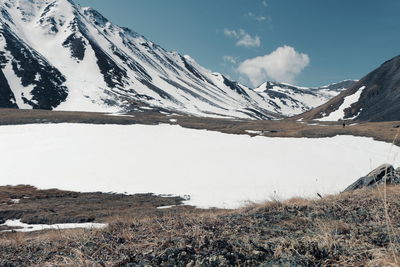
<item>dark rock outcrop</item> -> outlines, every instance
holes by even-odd
[[[375,169],[371,172],[365,176],[360,178],[355,182],[346,188],[344,192],[352,191],[358,189],[366,187],[375,187],[384,184],[386,181],[386,184],[400,184],[400,168],[395,170],[392,165],[388,164],[383,164]]]

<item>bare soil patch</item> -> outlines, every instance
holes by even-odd
[[[47,224],[70,223],[99,222],[106,222],[111,218],[125,214],[133,214],[136,216],[146,216],[155,213],[163,213],[164,211],[156,208],[163,206],[180,206],[175,209],[193,209],[188,206],[182,206],[184,199],[176,196],[161,196],[150,194],[152,193],[130,195],[94,192],[95,193],[82,193],[58,190],[57,189],[45,190],[39,190],[31,186],[22,185],[18,186],[0,186],[0,224],[10,219],[21,219],[22,222],[30,224]]]

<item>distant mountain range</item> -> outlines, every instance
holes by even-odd
[[[262,85],[254,90],[229,79],[221,74],[213,72],[201,66],[188,56],[183,56],[176,52],[169,52],[132,30],[114,25],[94,9],[81,7],[68,0],[2,0],[0,6],[0,107],[31,109],[47,109],[77,111],[98,111],[105,112],[128,111],[140,108],[160,108],[200,116],[264,119],[277,119],[306,111],[327,101],[338,94],[341,90],[351,85],[352,81],[347,81],[326,87],[311,89],[269,82]]]
[[[387,121],[400,120],[400,56],[398,56],[384,63],[378,68],[367,75],[359,81],[351,86],[340,94],[321,106],[298,116],[298,119],[310,120],[333,121],[348,120],[371,121]]]
[[[264,83],[254,90],[260,94],[272,104],[274,112],[287,116],[291,116],[305,112],[323,104],[340,93],[356,83],[354,80],[346,80],[341,82],[328,85],[316,88],[312,88],[300,87],[282,83],[268,82]]]

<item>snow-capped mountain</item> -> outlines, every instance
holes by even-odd
[[[78,6],[70,0],[2,0],[0,4],[0,107],[34,108],[77,111],[112,111],[130,110],[143,106],[161,107],[165,109],[178,111],[201,116],[222,116],[242,118],[272,119],[281,117],[271,112],[272,105],[256,92],[227,78],[219,73],[214,73],[200,66],[190,56],[183,56],[176,52],[169,52],[135,32],[115,25],[93,9]]]
[[[267,82],[264,83],[254,90],[264,97],[269,103],[273,103],[273,111],[286,116],[291,116],[299,114],[321,105],[325,103],[346,89],[352,86],[357,81],[351,80],[346,80],[341,82],[328,85],[316,88],[299,87],[283,83]]]
[[[328,121],[349,120],[372,121],[387,121],[400,120],[400,56],[385,62],[378,68],[367,75],[352,86],[321,106],[298,116],[299,119]]]
[[[213,72],[199,65],[190,57],[167,51],[132,30],[114,25],[94,9],[77,5],[71,0],[1,0],[0,5],[0,107],[31,109],[35,108],[74,111],[91,111],[110,112],[134,110],[138,108],[159,108],[201,116],[265,119],[276,119],[300,113],[321,104],[337,94],[332,88],[312,89],[301,88],[282,84],[267,83],[254,90],[231,80],[221,74]]]

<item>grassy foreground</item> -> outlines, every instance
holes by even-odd
[[[213,210],[188,211],[184,209],[172,209],[159,213],[152,213],[146,216],[127,213],[109,220],[109,227],[101,230],[72,230],[25,233],[0,233],[0,266],[240,266],[328,266],[332,265],[355,266],[398,266],[400,258],[398,252],[400,248],[398,236],[400,228],[400,186],[392,186],[387,188],[386,202],[383,188],[358,190],[317,200],[293,199],[283,202],[274,201],[250,206],[242,209],[229,211]],[[386,205],[389,217],[384,214]]]

